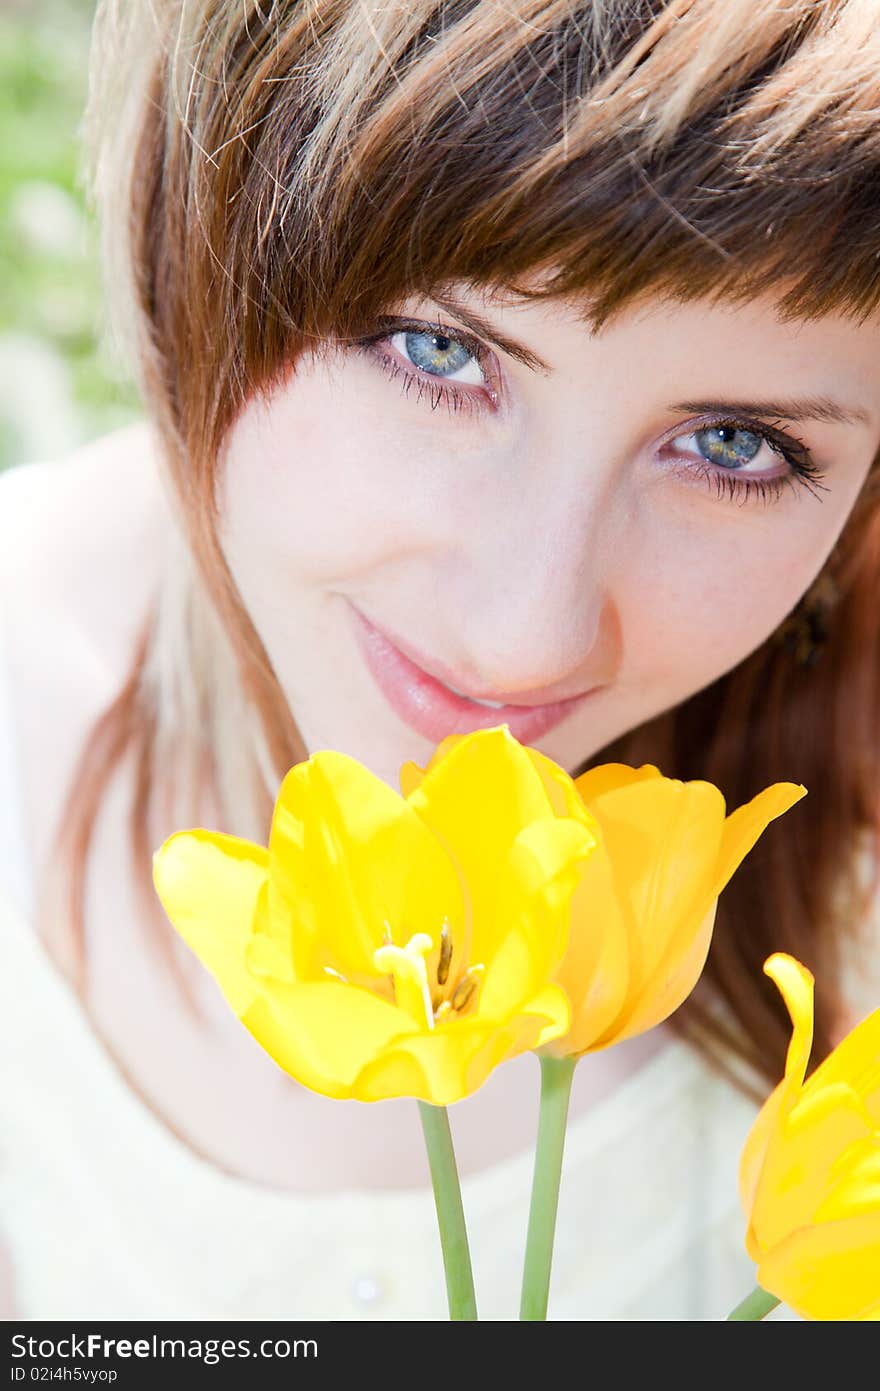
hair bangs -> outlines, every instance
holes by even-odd
[[[256,180],[249,196],[240,200],[235,245],[249,256],[248,284],[263,343],[275,331],[279,358],[288,350],[288,331],[307,340],[357,338],[405,297],[434,295],[455,282],[527,299],[575,299],[594,329],[645,295],[746,299],[774,293],[783,316],[810,317],[836,311],[864,317],[880,305],[880,146],[872,113],[880,100],[880,32],[857,3],[805,8],[775,3],[759,9],[733,0],[672,5],[576,6],[569,4],[416,6],[421,28],[397,6],[370,12],[352,6],[305,87],[314,98],[284,120],[266,119],[243,182]],[[365,57],[342,73],[336,62],[359,46]],[[272,202],[273,214],[260,236],[254,212]],[[283,132],[308,126],[313,136],[284,144]],[[819,89],[812,78],[819,60],[825,77]],[[329,95],[328,73],[341,78]],[[351,27],[364,26],[355,45]]]

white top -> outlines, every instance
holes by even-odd
[[[31,891],[25,855],[21,795],[10,731],[8,680],[0,651],[0,1073],[0,1237],[10,1250],[16,1311],[23,1319],[446,1319],[442,1265],[431,1189],[305,1195],[230,1176],[189,1149],[128,1086],[94,1031],[73,989],[48,956],[30,920]],[[753,1105],[712,1073],[686,1045],[675,1040],[571,1123],[567,1139],[550,1304],[551,1318],[721,1320],[754,1286],[754,1270],[745,1250],[736,1182],[739,1153],[755,1113]],[[479,1308],[482,1318],[515,1319],[531,1183],[532,1152],[523,1152],[463,1181]]]
[[[4,957],[0,985],[4,1084],[0,1101],[0,1220],[11,1251],[18,1316],[27,1319],[444,1319],[447,1313],[431,1190],[302,1195],[232,1178],[194,1154],[129,1090],[88,1024],[77,999],[45,953],[29,923],[9,906],[2,924]],[[563,1319],[721,1319],[755,1284],[736,1193],[736,1166],[752,1114],[751,1105],[712,1078],[684,1045],[673,1043],[571,1125],[567,1140],[551,1295],[551,1317]],[[462,1182],[481,1316],[498,1319],[516,1317],[532,1158],[522,1153]]]

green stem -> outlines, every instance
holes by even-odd
[[[469,1248],[457,1169],[446,1108],[419,1101],[419,1108],[430,1167],[444,1263],[450,1320],[477,1320],[477,1311]]]
[[[577,1059],[540,1056],[541,1074],[540,1111],[521,1298],[520,1320],[546,1320],[558,1200],[571,1085]]]
[[[727,1321],[757,1321],[762,1319],[780,1303],[779,1299],[758,1286],[745,1298],[739,1303],[727,1317]]]

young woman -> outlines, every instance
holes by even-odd
[[[64,462],[15,470],[0,483],[3,617],[5,996],[13,1085],[5,1097],[4,1212],[14,1311],[27,1318],[443,1317],[442,1269],[415,1105],[334,1103],[295,1086],[254,1043],[162,917],[150,881],[151,853],[171,831],[200,824],[263,841],[283,772],[319,747],[346,751],[395,787],[403,761],[425,762],[443,735],[499,722],[573,772],[613,759],[719,784],[731,809],[774,780],[803,781],[810,795],[763,836],[724,894],[702,986],[668,1027],[582,1062],[576,1078],[554,1268],[551,1312],[561,1318],[720,1318],[753,1284],[736,1193],[736,1162],[756,1104],[780,1077],[790,1026],[760,965],[772,949],[792,950],[817,973],[817,1061],[880,991],[871,977],[880,717],[880,274],[880,33],[858,0],[755,5],[748,0],[586,5],[567,0],[259,3],[138,0],[104,9],[96,36],[93,126],[111,286],[142,385],[147,421]],[[482,1316],[515,1314],[536,1113],[537,1069],[528,1057],[505,1066],[453,1115]]]

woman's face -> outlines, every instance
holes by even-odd
[[[367,347],[341,348],[335,358],[302,360],[283,386],[250,402],[230,431],[221,482],[221,538],[233,576],[274,666],[309,752],[331,747],[357,758],[396,788],[403,761],[425,762],[443,735],[506,721],[515,735],[572,771],[613,739],[687,699],[741,662],[776,629],[823,566],[860,492],[880,442],[880,317],[860,325],[841,317],[785,325],[769,299],[743,306],[655,301],[627,311],[595,336],[573,305],[500,301],[456,286],[459,314],[432,301],[411,300],[399,307],[408,324]],[[502,710],[451,694],[449,684],[468,695],[503,702]],[[470,332],[464,314],[485,319],[485,332]]]

